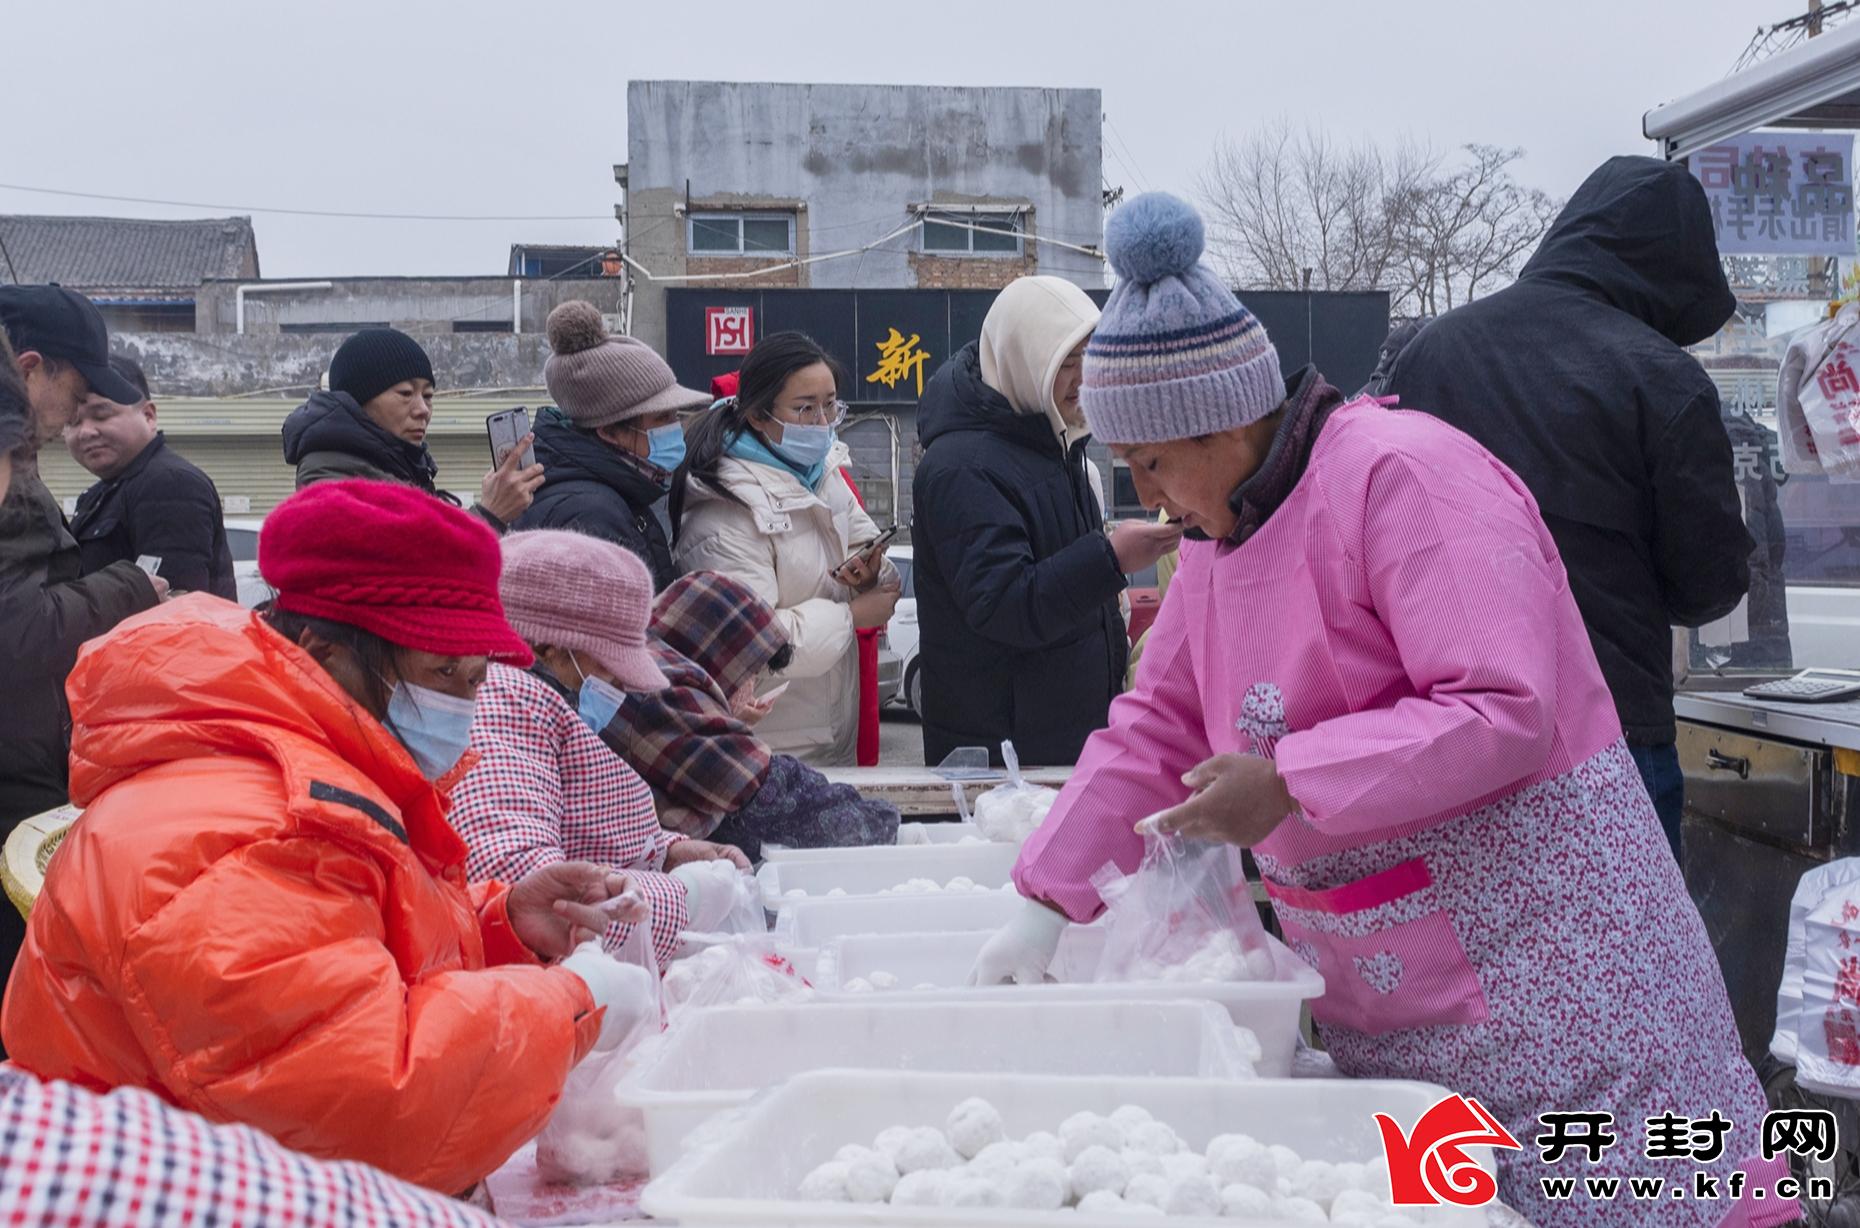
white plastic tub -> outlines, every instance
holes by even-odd
[[[1408,1130],[1447,1091],[1425,1083],[1336,1080],[1272,1080],[1233,1082],[1191,1078],[1139,1078],[823,1070],[796,1076],[764,1097],[716,1121],[674,1166],[645,1189],[640,1205],[647,1214],[687,1226],[755,1224],[764,1228],[803,1228],[810,1225],[955,1226],[1075,1225],[1079,1228],[1129,1228],[1130,1217],[985,1208],[942,1209],[800,1202],[796,1196],[801,1178],[847,1143],[869,1144],[879,1131],[892,1125],[943,1126],[952,1107],[970,1096],[983,1096],[999,1109],[1010,1137],[1054,1129],[1072,1112],[1108,1113],[1125,1104],[1139,1105],[1176,1129],[1189,1145],[1201,1149],[1218,1133],[1241,1132],[1291,1147],[1307,1158],[1368,1163],[1383,1155],[1375,1113],[1386,1113]],[[1425,1224],[1471,1228],[1487,1223],[1480,1209],[1432,1208]],[[1240,1226],[1270,1221],[1183,1218],[1168,1223]],[[1489,1147],[1466,1150],[1487,1172],[1496,1172]]]
[[[931,932],[992,931],[1005,924],[1021,906],[1021,899],[1016,893],[995,891],[986,893],[949,893],[926,895],[857,896],[785,900],[773,930],[778,950],[793,961],[806,957],[811,980],[821,947],[844,935],[898,934]]]
[[[990,843],[978,845],[939,845],[926,848],[887,846],[831,850],[797,850],[794,857],[764,863],[758,872],[766,909],[777,912],[787,901],[787,892],[798,890],[821,898],[837,887],[848,895],[875,895],[913,879],[929,879],[941,884],[957,877],[966,877],[985,889],[1007,887],[1020,849],[1011,845]]]
[[[754,1093],[801,1072],[827,1067],[1021,1073],[1190,1076],[1211,1079],[1250,1078],[1254,1067],[1226,1013],[1208,1002],[992,1003],[911,1003],[867,1002],[858,1004],[721,1007],[693,1013],[641,1048],[616,1093],[621,1103],[643,1112],[652,1173],[669,1169],[689,1134],[716,1114],[746,1103]]]
[[[896,977],[901,988],[882,992],[885,1000],[925,1001],[946,1000],[979,1001],[1053,1000],[1074,1001],[1204,999],[1224,1005],[1234,1022],[1253,1030],[1263,1047],[1258,1073],[1274,1079],[1289,1076],[1302,1004],[1323,994],[1323,977],[1268,935],[1278,977],[1268,982],[1092,982],[1106,937],[1101,927],[1067,926],[1050,970],[1057,984],[971,987],[966,980],[990,932],[850,935],[829,941],[820,951],[811,981],[824,1001],[870,1000],[872,994],[846,992],[845,983],[883,971]]]

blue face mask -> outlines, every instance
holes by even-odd
[[[780,424],[783,432],[781,443],[770,446],[798,469],[811,470],[824,463],[836,440],[835,430],[831,426],[784,423]]]
[[[677,423],[671,423],[645,432],[649,443],[648,463],[668,473],[676,469],[686,457],[686,441],[683,427]]]
[[[394,686],[388,705],[387,714],[389,726],[411,755],[426,779],[437,781],[453,769],[468,749],[475,708],[473,701],[401,681]]]
[[[602,679],[587,677],[571,653],[570,658],[581,678],[581,684],[577,699],[578,714],[596,734],[600,734],[611,722],[625,699],[625,694]]]

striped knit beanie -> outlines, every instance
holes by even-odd
[[[1262,325],[1200,260],[1204,244],[1203,222],[1193,207],[1175,196],[1158,192],[1137,196],[1112,215],[1106,226],[1106,253],[1120,281],[1110,295],[1084,357],[1080,403],[1094,436],[1104,444],[1131,445],[1199,437],[1254,423],[1276,411],[1286,398],[1278,357]]]

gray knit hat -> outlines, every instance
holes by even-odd
[[[1191,205],[1160,191],[1137,196],[1112,215],[1106,226],[1106,254],[1120,281],[1110,295],[1084,356],[1080,403],[1094,435],[1102,443],[1127,445],[1192,438],[1250,424],[1275,412],[1286,398],[1277,354],[1261,324],[1200,260],[1204,243],[1203,221]]]
[[[710,395],[679,386],[669,365],[647,345],[629,336],[609,336],[600,312],[592,303],[577,300],[559,304],[547,317],[547,334],[552,353],[545,363],[544,379],[553,402],[579,427],[592,429],[667,410],[682,411],[709,406]]]

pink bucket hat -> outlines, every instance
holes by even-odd
[[[614,676],[622,691],[659,691],[670,685],[647,648],[646,634],[653,603],[653,582],[645,563],[624,547],[605,540],[561,529],[511,533],[503,539],[503,567],[499,588],[505,616],[512,628],[532,645],[550,645],[588,654]]]

